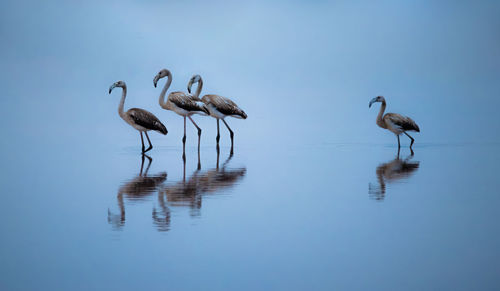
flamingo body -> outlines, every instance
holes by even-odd
[[[109,89],[109,94],[111,94],[112,90],[117,87],[122,88],[122,97],[118,109],[119,116],[126,122],[134,128],[139,131],[141,137],[142,147],[142,152],[144,153],[152,149],[153,147],[148,135],[147,132],[151,130],[156,131],[162,134],[166,135],[168,132],[166,128],[156,116],[150,112],[146,110],[138,108],[132,108],[125,112],[124,111],[124,104],[127,92],[127,87],[124,81],[118,81],[113,84]],[[148,149],[145,149],[143,138],[143,133],[146,135],[149,145]]]
[[[166,104],[164,108],[168,110],[174,111],[176,113],[182,116],[190,116],[194,114],[207,115],[209,114],[209,112],[202,100],[195,96],[178,91],[169,94]]]
[[[166,135],[168,132],[165,126],[161,123],[159,119],[150,112],[146,110],[138,108],[131,108],[126,112],[124,117],[122,117],[125,121],[137,130],[142,132],[146,132],[151,130],[156,131],[162,134]]]
[[[210,116],[214,117],[217,121],[217,132],[216,141],[218,146],[220,137],[219,124],[219,120],[221,119],[229,130],[231,139],[231,153],[233,153],[234,137],[234,133],[229,126],[225,120],[226,117],[229,116],[241,119],[246,119],[247,115],[237,104],[228,98],[213,94],[203,95],[202,100],[208,110]],[[203,85],[202,79],[200,75],[194,75],[190,80],[188,84],[188,91],[190,94],[193,83],[198,82],[198,87],[195,96],[198,97],[201,92],[201,89]]]
[[[415,140],[406,131],[413,131],[420,132],[420,128],[413,119],[396,113],[388,113],[384,115],[386,104],[385,98],[382,96],[377,96],[370,101],[369,106],[370,108],[373,103],[378,102],[382,103],[379,113],[376,120],[376,124],[380,127],[388,130],[392,132],[397,136],[398,142],[398,149],[400,146],[400,141],[399,136],[403,133],[409,137],[411,141],[410,146],[410,150]]]
[[[218,119],[223,119],[228,116],[240,119],[247,119],[247,114],[240,108],[239,108],[237,104],[231,100],[227,98],[217,95],[209,94],[211,95],[204,95],[202,98],[203,103],[205,104],[209,111],[211,116]]]
[[[385,127],[380,127],[386,128],[395,134],[399,135],[407,131],[413,131],[420,132],[419,128],[415,121],[408,117],[395,113],[386,113],[382,119],[385,124]]]
[[[198,131],[198,149],[200,148],[201,132],[202,132],[201,128],[197,125],[191,117],[191,115],[196,114],[207,115],[209,114],[208,110],[199,98],[200,90],[198,90],[196,95],[186,94],[179,91],[173,92],[168,95],[167,101],[165,101],[165,95],[172,82],[172,75],[170,71],[166,69],[162,69],[154,78],[153,82],[155,87],[157,86],[157,81],[165,77],[168,77],[167,81],[163,88],[159,97],[159,103],[162,108],[173,111],[178,114],[184,117],[184,135],[182,140],[183,144],[183,158],[185,158],[186,127],[186,117],[189,118]]]

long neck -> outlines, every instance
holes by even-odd
[[[122,89],[123,89],[122,93],[122,97],[120,103],[119,102],[118,112],[121,117],[124,118],[124,104],[127,92],[127,89],[125,85]]]
[[[201,93],[203,85],[203,82],[201,78],[200,78],[198,82],[197,90],[196,91],[194,96],[199,98],[199,96]]]
[[[383,117],[386,107],[386,102],[384,101],[382,101],[382,105],[381,105],[379,113],[377,117],[376,121],[378,125],[385,128],[385,123],[383,121]]]
[[[172,80],[172,76],[169,72],[167,75],[168,79],[166,83],[163,88],[159,97],[159,103],[162,108],[165,108],[166,106],[165,96],[168,89],[171,84]]]

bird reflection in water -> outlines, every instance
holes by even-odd
[[[233,156],[231,153],[224,163],[219,168],[219,162],[220,150],[217,146],[217,160],[216,167],[202,172],[199,160],[198,163],[198,169],[186,180],[185,169],[186,163],[183,159],[183,180],[171,185],[164,186],[161,191],[171,207],[189,207],[191,211],[191,216],[199,216],[202,205],[203,196],[217,194],[223,190],[228,189],[237,184],[246,174],[246,168],[230,168],[227,166]]]
[[[168,174],[164,172],[154,176],[149,176],[148,171],[151,165],[152,160],[148,155],[143,155],[140,172],[138,176],[124,183],[119,189],[117,197],[120,214],[113,214],[108,208],[108,221],[112,226],[114,230],[121,230],[125,224],[125,209],[124,200],[135,201],[141,201],[145,199],[155,192],[158,192],[158,203],[159,207],[153,207],[152,215],[153,225],[160,231],[167,231],[170,229],[171,217],[171,212],[169,207],[189,207],[192,216],[199,216],[203,198],[208,195],[218,194],[225,190],[230,188],[238,183],[246,175],[246,168],[231,168],[227,166],[234,155],[230,154],[223,164],[219,167],[219,161],[220,151],[217,146],[217,158],[216,167],[202,172],[199,154],[197,168],[192,175],[186,178],[186,161],[183,157],[183,179],[177,183],[169,184],[164,183]],[[148,160],[148,164],[143,174],[144,161],[146,157]]]
[[[108,208],[108,222],[112,225],[115,230],[120,230],[125,224],[125,208],[124,199],[128,199],[130,201],[142,201],[158,190],[158,188],[166,179],[168,175],[164,172],[151,176],[147,175],[153,159],[147,155],[143,154],[141,164],[139,175],[132,179],[127,181],[119,188],[117,196],[118,206],[121,214],[113,214]],[[166,206],[160,202],[160,210],[153,209],[153,222],[157,225],[159,229],[168,230],[170,223],[170,212]],[[148,158],[148,164],[143,174],[143,170],[145,158]]]
[[[385,198],[386,188],[386,184],[403,181],[411,176],[419,167],[420,161],[410,161],[414,155],[413,150],[408,157],[403,160],[399,158],[399,149],[397,155],[395,159],[386,163],[382,163],[377,167],[376,172],[378,183],[378,187],[369,182],[369,193],[370,197],[376,200],[382,200]]]

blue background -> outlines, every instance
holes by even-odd
[[[1,123],[0,290],[206,289],[291,290],[498,290],[500,283],[498,167],[500,143],[499,93],[500,85],[500,4],[496,1],[254,1],[248,2],[202,1],[0,1],[0,119]],[[172,90],[184,90],[191,75],[200,74],[204,80],[203,94],[219,94],[231,98],[248,113],[248,120],[226,119],[235,132],[235,153],[227,169],[246,169],[245,175],[224,190],[212,183],[213,191],[200,194],[201,210],[168,202],[173,219],[168,232],[159,231],[151,221],[152,209],[159,205],[156,189],[141,200],[125,199],[126,223],[119,231],[107,222],[107,210],[118,213],[117,190],[138,175],[141,163],[139,135],[116,114],[121,90],[108,94],[109,85],[120,79],[129,85],[125,108],[138,107],[152,111],[168,127],[169,135],[149,134],[154,145],[150,175],[168,172],[165,188],[183,181],[182,143],[182,117],[158,107],[159,88],[153,88],[153,77],[164,67],[173,72]],[[389,111],[411,116],[420,127],[414,147],[418,170],[387,183],[385,196],[379,201],[370,196],[370,185],[378,186],[377,168],[396,159],[396,137],[375,125],[379,104],[369,109],[368,102],[377,95],[385,96]],[[201,152],[201,176],[208,177],[216,164],[215,138],[217,125],[212,117],[193,117],[203,130]],[[186,179],[197,175],[196,130],[188,123]],[[229,133],[222,126],[220,163],[228,158]],[[401,158],[409,157],[408,140],[403,136]]]

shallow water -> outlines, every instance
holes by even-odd
[[[500,219],[497,170],[499,144],[416,144],[413,157],[407,148],[402,148],[399,158],[393,145],[325,143],[317,146],[270,147],[264,150],[245,146],[236,147],[233,156],[223,145],[218,161],[216,147],[201,147],[199,164],[196,147],[187,146],[185,167],[179,147],[156,146],[143,161],[137,147],[123,148],[112,153],[79,156],[68,150],[55,154],[15,157],[8,161],[9,171],[4,174],[0,220],[2,232],[2,285],[8,289],[132,289],[141,288],[192,289],[369,289],[375,285],[384,290],[458,289],[495,289],[498,284],[500,230],[495,223]]]
[[[500,76],[500,1],[423,2],[407,1],[151,1],[23,1],[3,0],[0,5],[0,122],[2,137],[0,141],[0,290],[496,290],[500,290],[500,203],[498,169],[500,158],[499,82]],[[183,118],[158,106],[158,96],[167,80],[163,79],[154,88],[153,77],[164,67],[172,71],[172,85],[167,92],[184,91],[191,76],[200,73],[204,82],[202,94],[219,94],[232,99],[248,114],[248,120],[227,119],[235,134],[235,155],[229,155],[229,134],[221,123],[221,147],[219,155],[215,148],[216,121],[209,117],[193,116],[203,131],[199,155],[196,146],[196,132],[189,120],[185,163],[182,158]],[[168,136],[150,133],[154,147],[145,158],[140,155],[140,136],[117,115],[120,88],[108,95],[109,86],[122,79],[128,87],[125,110],[136,106],[154,113],[168,129]],[[414,156],[408,149],[408,139],[402,136],[399,156],[394,135],[374,124],[380,105],[367,106],[374,96],[385,95],[388,111],[413,117],[422,131],[415,136]]]

